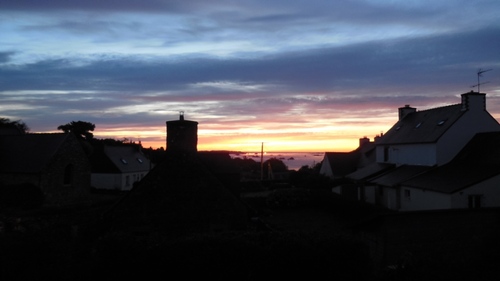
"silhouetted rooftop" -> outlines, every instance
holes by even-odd
[[[24,134],[18,135],[0,136],[0,172],[17,173],[35,173],[40,172],[43,167],[47,164],[63,142],[69,137],[74,137],[73,135],[64,133],[55,133],[53,134]]]
[[[150,169],[150,164],[148,159],[141,153],[137,147],[126,145],[119,146],[105,146],[100,150],[95,150],[91,156],[92,172],[101,173],[121,173],[141,171],[146,171]]]
[[[398,144],[421,143],[435,143],[465,112],[461,110],[462,105],[458,104],[447,106],[419,111],[407,114],[403,119],[399,121],[378,140],[377,144]]]
[[[398,185],[402,182],[425,172],[432,168],[428,166],[406,165],[402,165],[391,170],[386,173],[369,180],[371,182],[380,185],[387,186],[389,187]]]

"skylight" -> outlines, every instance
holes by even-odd
[[[144,161],[140,158],[137,158],[137,161],[142,164],[143,162]]]
[[[446,119],[444,119],[440,120],[437,124],[437,126],[439,126],[443,125],[446,121]]]
[[[128,162],[123,158],[120,159],[123,164],[128,164]]]

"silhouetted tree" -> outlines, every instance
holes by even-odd
[[[233,159],[233,163],[243,172],[255,172],[260,171],[260,163],[259,163],[254,160],[250,158],[240,158],[238,157]]]
[[[285,163],[281,160],[273,157],[263,162],[263,178],[266,179],[270,179],[270,178],[269,172],[276,173],[280,173],[289,171],[288,170],[288,168]]]
[[[71,132],[75,134],[78,138],[84,139],[89,141],[93,139],[93,133],[90,132],[95,130],[95,124],[89,122],[81,121],[71,121],[71,122],[64,125],[61,125],[56,128],[59,130],[61,130],[66,133]]]
[[[24,122],[20,120],[12,121],[10,119],[6,118],[1,118],[0,116],[0,128],[14,128],[18,129],[20,133],[28,133],[30,129],[29,128]]]
[[[305,165],[301,167],[298,171],[293,171],[290,176],[290,180],[292,185],[303,188],[312,189],[328,189],[332,187],[331,179],[326,176],[319,173],[321,167],[321,163],[318,163],[312,166]]]

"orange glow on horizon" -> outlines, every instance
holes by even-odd
[[[240,134],[218,133],[211,132],[207,134],[202,130],[199,131],[198,138],[198,151],[205,151],[218,150],[225,151],[258,152],[261,148],[261,144],[264,143],[264,150],[270,152],[327,152],[331,151],[340,152],[346,152],[351,151],[357,148],[359,144],[359,139],[367,135],[367,134],[352,128],[352,129],[339,132],[314,133],[304,132],[295,133],[257,134]],[[140,141],[143,147],[156,149],[162,147],[166,149],[166,135],[165,130],[157,129],[143,130],[129,128],[121,130],[114,129],[107,131],[99,131],[94,134],[96,138],[109,138],[121,140],[127,139],[129,141],[136,142]],[[375,134],[372,136],[368,136],[372,141]]]

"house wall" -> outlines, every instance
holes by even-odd
[[[400,194],[400,211],[432,210],[443,209],[450,209],[452,205],[451,195],[432,191],[402,186]]]
[[[470,110],[465,112],[465,113],[439,140],[437,146],[437,164],[442,165],[452,160],[473,137],[476,133],[485,132],[500,131],[500,125],[487,111],[481,110]]]
[[[330,163],[329,162],[328,157],[325,155],[323,159],[322,164],[320,168],[320,174],[321,174],[333,179],[333,175]]]
[[[377,190],[378,194],[376,196],[376,203],[385,207],[389,209],[396,210],[399,208],[398,203],[398,193],[396,188],[393,188],[378,186]]]
[[[382,163],[390,163],[398,165],[406,164],[413,165],[421,165],[430,166],[435,165],[437,157],[436,154],[436,144],[401,144],[399,145],[381,146],[377,146],[376,151],[377,162]],[[386,161],[385,160],[386,154],[388,157]]]
[[[132,189],[134,183],[140,181],[149,171],[140,171],[138,172],[126,173],[120,174],[98,173],[92,173],[92,186],[97,189],[116,190],[126,191]]]
[[[27,173],[10,173],[0,174],[0,180],[5,184],[10,184],[14,185],[28,183],[38,186],[44,195],[44,204],[48,206],[56,206],[72,204],[83,202],[89,198],[90,192],[90,163],[79,141],[72,135],[68,135],[57,151],[39,172]]]
[[[469,195],[480,195],[481,207],[500,207],[500,175],[491,178],[475,185],[469,188],[462,190],[451,195],[451,200],[452,208],[469,208]]]
[[[343,186],[339,185],[337,186],[336,186],[332,188],[332,192],[337,194],[341,194],[342,188],[342,187]]]
[[[377,189],[376,191],[376,186],[370,185],[365,186],[360,187],[362,190],[361,194],[362,194],[361,202],[362,201],[369,203],[374,204],[376,203],[376,195]]]
[[[60,205],[80,203],[88,199],[90,192],[90,163],[79,141],[72,135],[68,135],[68,139],[63,143],[58,151],[45,167],[40,175],[40,179],[39,186],[42,190],[45,196],[45,205]],[[64,178],[69,165],[71,166],[69,176],[69,182]]]
[[[92,187],[97,189],[116,190],[121,190],[122,184],[122,178],[120,174],[100,173],[92,173],[91,178],[91,183]]]

